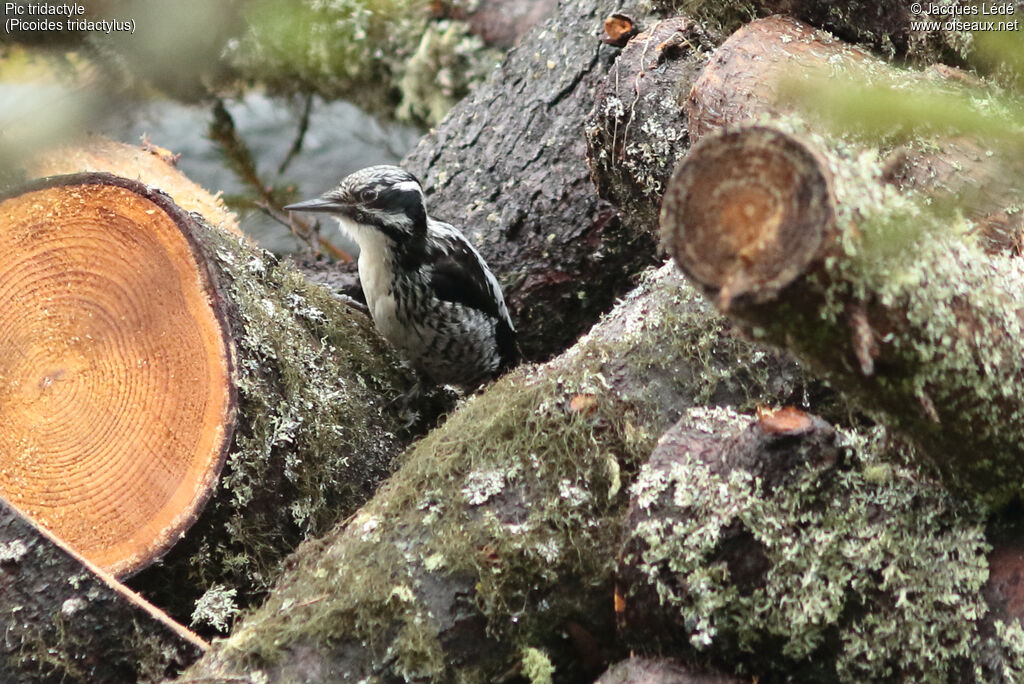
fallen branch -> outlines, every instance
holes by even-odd
[[[910,199],[884,186],[881,168],[829,149],[823,140],[774,128],[751,127],[703,139],[673,177],[662,207],[662,235],[679,265],[717,304],[759,338],[787,348],[873,411],[881,422],[911,437],[932,458],[949,485],[999,505],[1020,492],[1024,476],[1024,405],[1016,389],[1024,380],[1024,351],[1020,347],[1024,310],[1024,267],[1014,258],[989,255],[965,234],[970,226],[946,225],[920,211]]]

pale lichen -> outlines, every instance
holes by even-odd
[[[555,668],[544,651],[536,648],[529,647],[522,650],[522,667],[523,675],[529,680],[530,684],[552,684]]]
[[[24,542],[18,539],[14,539],[6,543],[0,544],[0,563],[5,562],[17,562],[28,553],[28,547]]]
[[[202,624],[209,625],[219,632],[226,632],[238,610],[235,600],[237,590],[217,584],[211,587],[196,601],[195,608],[192,614],[192,625]]]
[[[636,507],[649,512],[627,536],[638,549],[629,559],[662,603],[678,612],[676,621],[693,646],[732,662],[745,662],[756,671],[782,667],[793,671],[812,661],[823,679],[850,682],[913,678],[918,681],[956,680],[964,663],[973,661],[982,638],[977,624],[987,610],[980,591],[988,576],[983,515],[910,468],[892,466],[882,460],[883,431],[867,433],[842,432],[835,441],[842,458],[797,463],[785,484],[768,486],[757,473],[738,467],[725,471],[711,466],[698,451],[681,453],[670,464],[645,465],[631,489]],[[720,554],[726,531],[744,530],[765,558],[766,568],[754,583],[747,577],[741,587]],[[880,478],[865,475],[885,462],[892,477]],[[1013,650],[1012,639],[1001,637],[1001,644]],[[745,422],[742,415],[722,424]],[[736,433],[735,427],[721,431],[723,436]]]

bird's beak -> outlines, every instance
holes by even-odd
[[[303,201],[285,206],[284,209],[290,211],[318,212],[323,213],[336,213],[343,212],[349,208],[348,205],[337,200],[329,199],[319,197],[312,199]]]

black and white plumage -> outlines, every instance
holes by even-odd
[[[499,283],[477,251],[455,227],[427,216],[422,186],[413,175],[396,166],[373,166],[353,173],[320,197],[284,207],[290,210],[330,213],[338,219],[342,228],[359,246],[358,270],[365,298],[376,327],[411,363],[438,384],[453,384],[469,390],[512,366],[518,358],[515,332]]]

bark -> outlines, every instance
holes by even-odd
[[[933,462],[950,487],[999,506],[1018,493],[1024,478],[1020,445],[1024,443],[1024,409],[1015,390],[1024,377],[1019,333],[1024,312],[1019,259],[986,253],[965,224],[947,223],[921,212],[909,197],[886,191],[881,181],[882,169],[828,150],[826,142],[768,127],[751,127],[706,139],[693,149],[672,180],[663,205],[662,234],[681,268],[729,315],[759,337],[789,349],[891,427],[910,437]]]
[[[524,37],[521,48],[511,51],[501,67],[452,110],[441,124],[405,159],[405,166],[424,181],[431,214],[462,228],[501,279],[518,330],[521,347],[528,359],[544,359],[564,349],[632,286],[634,275],[656,259],[652,235],[625,227],[617,210],[595,196],[585,161],[582,123],[593,102],[593,90],[603,78],[618,51],[596,39],[609,8],[591,0],[570,0],[560,4],[554,16]]]
[[[893,465],[893,444],[877,429],[864,433],[837,431],[819,419],[792,409],[753,420],[729,410],[692,409],[665,437],[638,476],[624,530],[617,585],[620,624],[624,638],[640,652],[682,654],[694,650],[726,669],[740,667],[760,681],[1014,681],[1020,677],[1023,651],[1000,604],[989,605],[989,559],[982,512],[954,496],[919,470]]]
[[[794,368],[732,336],[669,266],[649,276],[614,312],[569,351],[546,365],[519,369],[471,399],[402,458],[402,467],[348,525],[301,549],[268,601],[185,675],[184,682],[213,677],[240,677],[242,681],[356,678],[496,681],[502,676],[554,667],[559,681],[593,680],[609,660],[624,655],[614,639],[611,573],[629,484],[659,435],[685,407],[703,403],[744,405],[791,395],[796,388]]]
[[[586,128],[587,155],[594,182],[600,195],[620,208],[625,214],[624,220],[637,232],[650,231],[656,226],[661,197],[672,171],[688,151],[690,135],[685,114],[681,106],[698,76],[705,67],[714,44],[712,38],[694,21],[685,17],[674,17],[660,22],[629,40],[597,90],[596,101],[588,117]]]
[[[229,597],[220,616],[207,616],[213,622],[228,621],[236,608],[258,600],[272,583],[281,560],[305,537],[322,533],[363,504],[387,473],[405,438],[392,401],[414,386],[413,376],[401,366],[364,313],[335,299],[327,290],[309,283],[292,267],[228,231],[210,227],[197,213],[186,214],[165,194],[136,182],[97,173],[37,181],[36,188],[113,186],[133,195],[156,212],[172,214],[188,238],[199,265],[209,273],[209,301],[220,309],[222,327],[233,348],[230,372],[233,411],[225,411],[223,423],[208,427],[226,435],[221,478],[198,496],[206,501],[197,520],[152,549],[149,560],[166,552],[161,561],[131,578],[132,585],[181,621],[190,621],[197,598],[205,594]],[[134,392],[150,378],[132,364],[125,366],[122,382]],[[84,319],[78,297],[67,297],[67,320]],[[167,425],[153,444],[169,445],[182,435]],[[162,367],[168,360],[140,356],[139,368]],[[149,278],[150,267],[133,263],[131,271]],[[197,357],[201,350],[182,347],[177,353]],[[111,295],[111,310],[115,311],[124,294]],[[105,409],[115,416],[123,411],[116,405]],[[23,458],[26,452],[14,449],[10,458]],[[117,216],[117,203],[102,209]],[[33,404],[27,401],[17,405],[27,412]],[[153,296],[158,308],[166,305],[160,296]],[[35,339],[50,339],[42,329]]]
[[[4,681],[120,683],[130,681],[158,681],[179,672],[200,657],[208,645],[59,541],[29,521],[0,498],[0,614],[5,636],[0,642],[0,679]]]
[[[814,120],[817,113],[791,96],[800,79],[832,79],[841,78],[854,85],[870,82],[887,84],[908,93],[908,98],[923,88],[940,89],[952,97],[976,93],[980,84],[974,76],[950,67],[934,66],[925,72],[901,70],[823,32],[787,17],[773,17],[752,22],[740,29],[721,45],[694,85],[685,104],[692,143],[709,133],[768,117],[801,116]],[[1023,218],[1017,209],[1024,197],[1016,179],[1023,170],[992,154],[993,143],[976,137],[929,134],[878,150],[885,163],[884,180],[903,192],[918,191],[948,210],[958,208],[979,223],[990,250],[1021,251]],[[816,130],[825,131],[829,126],[817,121]],[[868,142],[859,144],[868,150]]]

